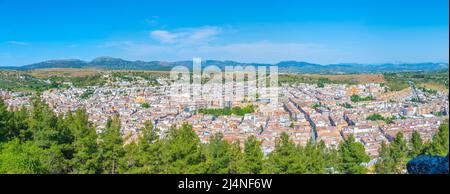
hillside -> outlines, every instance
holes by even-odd
[[[449,70],[449,64],[435,63],[393,64],[389,63],[383,64],[364,64],[348,63],[324,65],[304,62],[292,61],[284,61],[273,65],[278,65],[280,73],[299,73],[322,74],[346,74],[369,73],[401,72],[416,71],[425,71],[423,72]],[[92,68],[118,70],[144,70],[167,71],[172,69],[173,67],[181,65],[190,68],[192,67],[192,61],[179,61],[175,62],[155,61],[130,61],[118,58],[106,57],[99,57],[89,62],[75,59],[51,60],[23,66],[13,67],[0,67],[1,69],[24,70],[29,70],[51,68]],[[203,62],[203,66],[212,65],[216,65],[223,69],[227,65],[233,66],[240,65],[244,66],[253,65],[271,65],[269,64],[247,63],[243,63],[232,61],[227,61],[207,60]]]

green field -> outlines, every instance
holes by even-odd
[[[428,92],[434,92],[438,90],[448,92],[448,71],[440,71],[438,72],[409,72],[395,73],[373,74],[355,74],[333,75],[305,74],[280,74],[278,79],[280,85],[292,85],[300,83],[315,84],[319,87],[323,87],[327,84],[346,84],[350,85],[372,83],[379,83],[383,86],[386,86],[386,91],[399,91],[408,88],[408,81],[414,82],[418,88]],[[4,70],[0,71],[0,89],[16,91],[42,91],[53,88],[68,87],[62,83],[70,82],[76,87],[99,86],[103,85],[108,81],[102,76],[106,73],[95,69],[84,69],[58,68],[56,69],[42,69],[30,71],[14,71]],[[157,78],[163,76],[168,76],[168,72],[149,71],[117,70],[106,72],[107,74],[111,75],[111,81],[123,80],[126,81],[134,81],[141,79],[148,81],[150,85],[157,85]]]

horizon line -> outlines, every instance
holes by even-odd
[[[445,62],[440,61],[438,62],[427,61],[417,62],[385,62],[371,63],[349,62],[327,63],[328,64],[311,62],[300,60],[282,60],[274,63],[254,62],[243,62],[236,60],[231,60],[205,59],[201,58],[202,62],[209,61],[230,62],[234,62],[242,64],[257,64],[272,65],[276,65],[280,63],[287,62],[307,63],[311,64],[324,66],[331,65],[351,64],[366,65],[372,65],[395,64],[419,64],[423,63],[444,64],[449,65],[449,61]],[[119,57],[104,56],[100,56],[94,58],[90,60],[86,60],[78,58],[59,58],[44,60],[27,64],[19,65],[4,65],[0,64],[0,67],[22,67],[36,64],[41,63],[55,61],[73,60],[82,61],[88,63],[100,58],[105,58],[118,59],[131,62],[165,62],[169,63],[184,62],[192,62],[192,59],[188,60],[137,60],[127,59]]]

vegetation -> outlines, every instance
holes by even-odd
[[[344,142],[340,144],[339,149],[339,155],[340,160],[338,164],[338,171],[339,171],[346,174],[362,174],[367,173],[367,168],[361,165],[364,163],[366,163],[370,161],[369,157],[365,152],[364,146],[360,143],[355,141],[355,138],[351,134]]]
[[[87,99],[89,98],[94,94],[95,90],[91,88],[88,88],[84,93],[80,95],[80,98],[83,99]]]
[[[388,117],[386,118],[379,114],[373,114],[369,116],[365,119],[372,121],[385,121],[386,124],[390,124],[393,123],[396,118],[395,116]]]
[[[412,81],[416,85],[420,85],[432,83],[433,84],[441,85],[447,89],[449,88],[449,76],[448,71],[439,71],[435,72],[415,72],[393,73],[387,73],[383,74],[385,79],[386,85],[391,91],[399,91],[404,89],[409,88],[408,81]],[[434,92],[432,89],[430,92]]]
[[[150,108],[150,104],[146,103],[142,103],[141,106],[141,107],[146,109],[149,108]]]
[[[401,75],[397,73],[386,73],[384,74],[384,78],[386,81],[386,86],[392,91],[399,91],[405,89],[409,87],[407,80],[408,79],[401,78]]]
[[[344,78],[340,79],[333,79],[333,80],[327,77],[324,76],[326,75],[315,77],[317,76],[310,76],[298,74],[280,74],[278,79],[280,85],[285,84],[291,85],[301,83],[314,84],[318,85],[316,86],[322,88],[327,84],[345,84],[354,85],[359,83],[361,82],[353,79]]]
[[[130,81],[128,82],[136,81],[139,79],[143,79],[149,82],[149,85],[154,86],[156,86],[160,84],[157,82],[157,78],[162,75],[151,72],[139,71],[128,71],[122,72],[118,71],[120,72],[113,72],[112,75],[113,79],[116,80],[120,79],[121,80]]]
[[[53,88],[63,88],[68,86],[66,85],[65,84],[65,83],[69,83],[73,84],[73,86],[82,88],[92,86],[103,86],[106,82],[105,78],[103,78],[101,74],[95,74],[91,75],[73,76],[52,76],[48,77],[48,79],[55,87]]]
[[[8,111],[4,102],[0,98],[0,173],[53,174],[79,174],[158,173],[162,174],[183,173],[208,173],[212,174],[261,173],[287,174],[298,173],[345,173],[356,174],[368,172],[365,163],[369,162],[369,157],[365,152],[363,145],[350,136],[343,141],[337,149],[327,148],[323,142],[314,143],[310,141],[304,146],[296,145],[285,132],[276,141],[275,150],[265,156],[260,147],[260,143],[255,136],[248,137],[241,148],[239,141],[229,142],[223,139],[223,135],[219,133],[212,136],[209,143],[203,144],[190,125],[184,123],[180,128],[171,127],[164,138],[160,138],[158,129],[154,127],[152,122],[146,122],[140,131],[138,140],[124,145],[125,140],[121,131],[119,116],[115,115],[107,121],[106,127],[99,134],[89,120],[85,110],[79,108],[75,113],[68,112],[65,116],[57,115],[39,98],[35,97],[32,102],[32,109],[28,110],[23,108],[16,111]],[[414,133],[410,143],[405,141],[403,136],[400,132],[392,143],[388,146],[384,144],[380,151],[380,160],[376,167],[376,173],[403,173],[407,161],[417,155],[422,153],[442,155],[448,154],[448,123],[441,126],[431,142],[423,144],[419,133]]]
[[[311,106],[314,110],[315,109],[322,107],[322,105],[317,103],[316,103]]]
[[[419,155],[425,154],[430,155],[437,155],[444,156],[448,154],[449,150],[449,128],[448,124],[442,124],[437,133],[430,142],[424,144],[422,139],[420,135],[417,131],[414,131],[409,142],[405,140],[403,133],[399,132],[392,143],[391,141],[390,145],[383,143],[379,151],[379,158],[375,168],[376,173],[383,174],[391,174],[406,173],[406,163],[410,160]]]
[[[356,102],[369,101],[374,100],[376,99],[372,96],[362,97],[356,94],[355,94],[351,96],[351,100],[352,102]]]
[[[190,125],[185,124],[179,128],[172,127],[165,138],[159,138],[158,131],[151,122],[146,122],[140,132],[139,141],[133,142],[124,146],[124,140],[120,131],[120,121],[117,115],[108,120],[105,129],[99,134],[89,121],[85,110],[79,109],[74,113],[67,113],[64,117],[55,115],[51,109],[38,98],[34,98],[31,112],[24,109],[14,112],[7,111],[5,103],[0,100],[0,173],[28,173],[32,174],[61,173],[89,174],[144,173],[268,173],[323,173],[332,172],[337,173],[337,150],[325,148],[324,143],[317,144],[308,143],[306,147],[297,146],[290,140],[287,134],[283,134],[277,142],[276,150],[265,157],[260,147],[260,143],[253,135],[244,142],[243,150],[238,142],[230,143],[224,140],[222,134],[214,134],[208,144],[202,144]]]
[[[437,94],[437,90],[435,90],[423,87],[420,87],[419,89],[426,93],[432,94],[435,95]]]
[[[424,149],[423,153],[430,155],[437,155],[444,156],[448,154],[449,150],[449,126],[448,122],[440,126],[436,134],[433,138],[432,141],[425,145],[424,144]]]
[[[0,69],[0,89],[8,90],[13,91],[23,91],[27,92],[32,91],[44,91],[53,88],[57,87],[57,85],[50,83],[32,76],[24,73],[23,72],[11,71],[1,71]]]
[[[408,88],[408,80],[414,83],[426,92],[434,92],[437,90],[423,86],[426,84],[432,84],[441,86],[448,90],[448,71],[438,71],[436,72],[410,72],[375,74],[357,74],[335,75],[318,75],[284,74],[280,74],[278,79],[280,85],[285,84],[291,85],[300,83],[315,84],[319,87],[323,87],[327,84],[344,84],[351,85],[369,83],[380,83],[386,87],[386,91],[399,91]],[[63,68],[51,71],[45,70],[25,71],[18,71],[0,70],[0,88],[8,90],[21,91],[42,91],[53,88],[58,88],[67,87],[63,82],[71,82],[75,87],[101,86],[105,84],[106,80],[98,70],[86,69],[76,69]],[[163,76],[167,76],[167,72],[139,71],[111,70],[111,80],[117,80],[134,81],[141,79],[148,81],[151,86],[159,85],[157,78]],[[208,81],[202,79],[202,83]]]
[[[354,107],[349,103],[341,103],[343,104],[340,103],[335,104],[338,106],[341,106],[347,109],[351,109]]]
[[[320,88],[324,88],[325,84],[330,83],[331,83],[331,79],[330,81],[328,78],[319,78],[317,84],[318,87]]]
[[[382,115],[378,114],[373,114],[371,115],[365,119],[373,121],[384,120],[384,117]]]
[[[199,108],[198,113],[207,114],[213,115],[217,117],[217,116],[226,115],[234,115],[243,116],[246,114],[252,113],[255,112],[255,109],[253,105],[251,104],[243,108],[239,107],[228,108],[218,109],[200,109]]]
[[[126,81],[134,81],[143,80],[147,81],[150,86],[158,86],[159,84],[157,80],[158,77],[166,76],[166,73],[142,71],[111,71],[111,76],[107,78],[103,77],[104,74],[99,73],[100,71],[88,69],[56,69],[51,71],[47,70],[26,71],[18,71],[0,70],[0,89],[15,91],[23,91],[30,92],[34,91],[41,92],[49,89],[58,88],[66,88],[72,85],[81,88],[92,86],[104,86],[111,77],[112,82],[121,80]]]

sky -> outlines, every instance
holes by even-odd
[[[80,59],[88,61],[101,56],[108,56],[126,59],[151,61],[156,60],[168,61],[189,60],[195,57],[200,57],[204,59],[231,60],[242,62],[273,63],[290,60],[303,61],[322,64],[347,63],[395,63],[440,62],[449,63],[449,0],[278,0],[166,0],[162,1],[126,0],[41,0],[37,1],[21,0],[0,0],[0,66],[19,66],[54,59]]]

